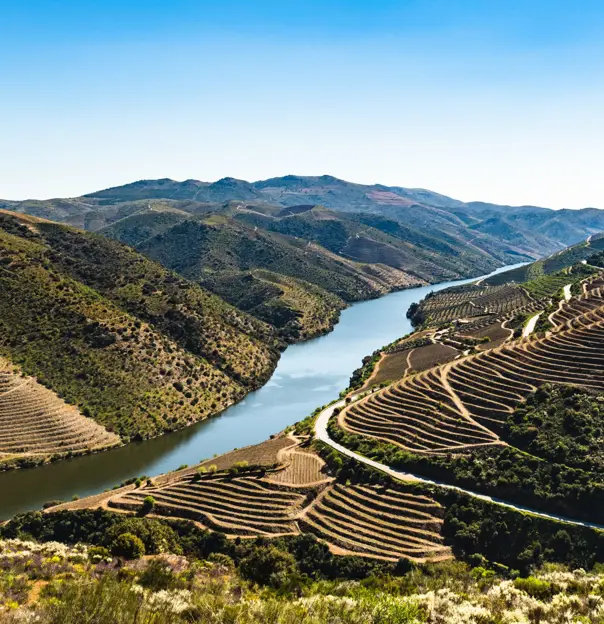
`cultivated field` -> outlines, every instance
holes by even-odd
[[[284,469],[274,472],[268,477],[268,481],[287,485],[303,487],[315,485],[328,481],[330,478],[324,471],[325,463],[321,458],[312,452],[303,450],[298,447],[294,447],[294,450],[290,452],[287,458],[288,463]]]
[[[316,503],[310,507],[301,521],[303,527],[337,548],[343,554],[364,554],[374,557],[394,560],[404,557],[411,559],[441,559],[451,557],[449,548],[444,545],[440,532],[442,523],[442,508],[430,498],[406,493],[400,487],[384,488],[373,486],[346,486],[337,484],[322,493]]]
[[[496,320],[492,320],[490,323],[477,326],[471,328],[463,327],[458,331],[456,335],[462,338],[481,339],[487,338],[490,340],[477,346],[477,350],[487,350],[499,346],[509,339],[510,339],[514,331],[505,327],[505,322]]]
[[[414,317],[419,323],[443,324],[460,319],[488,315],[505,315],[523,308],[531,302],[531,298],[521,286],[507,284],[500,286],[489,286],[475,285],[456,287],[438,292],[422,301]]]
[[[339,417],[339,425],[350,432],[387,441],[417,453],[462,452],[478,445],[500,444],[496,431],[522,399],[545,383],[572,384],[600,391],[604,390],[604,300],[600,286],[604,285],[604,280],[592,280],[587,287],[587,293],[564,304],[553,316],[553,323],[557,330],[541,338],[510,343],[470,357],[458,359],[450,363],[404,379],[349,406]]]
[[[25,456],[48,456],[80,453],[107,448],[121,443],[119,437],[97,424],[92,419],[84,417],[76,408],[67,404],[31,377],[24,377],[15,373],[6,361],[0,360],[0,460],[15,459]]]
[[[191,476],[162,488],[148,488],[133,491],[110,501],[109,506],[123,509],[138,510],[147,496],[152,495],[156,502],[156,513],[166,516],[184,518],[195,520],[209,528],[233,535],[262,535],[296,533],[294,518],[299,510],[305,506],[307,498],[304,494],[291,491],[285,491],[264,479],[253,476],[231,477],[224,475],[204,475],[199,478]]]
[[[155,502],[152,513],[156,516],[191,520],[211,530],[221,531],[230,537],[274,536],[310,532],[329,545],[335,554],[354,554],[395,561],[402,557],[423,561],[448,558],[452,555],[441,536],[443,508],[431,498],[414,493],[403,484],[387,486],[349,485],[338,483],[329,475],[324,461],[310,449],[300,446],[301,440],[289,436],[275,439],[289,442],[278,451],[279,467],[263,470],[245,469],[236,473],[225,470],[214,473],[182,472],[155,478],[152,484],[137,489],[133,486],[48,509],[47,514],[65,508],[104,507],[118,512],[140,514],[146,498],[152,496]],[[249,447],[236,453],[248,452],[246,462],[259,455],[257,447]],[[232,461],[218,458],[211,460],[218,465],[232,465]]]
[[[392,353],[383,354],[381,359],[376,366],[372,374],[365,383],[362,390],[366,389],[374,385],[378,385],[385,382],[390,382],[402,378],[406,373],[410,371],[410,366],[409,359],[413,349],[399,351]]]
[[[410,370],[414,372],[420,372],[428,369],[436,365],[445,363],[454,359],[459,355],[459,351],[453,347],[439,343],[435,343],[414,349],[410,354],[409,358]]]

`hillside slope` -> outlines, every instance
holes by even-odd
[[[497,285],[511,282],[522,283],[552,274],[580,262],[586,262],[589,257],[598,252],[604,250],[604,233],[598,233],[579,243],[569,247],[548,257],[509,271],[503,272],[486,279],[484,283],[490,285]]]
[[[251,183],[226,177],[213,183],[190,180],[180,182],[168,179],[142,180],[121,186],[91,193],[79,198],[21,202],[0,200],[0,208],[24,212],[78,225],[90,229],[97,229],[144,208],[144,204],[160,203],[195,214],[214,210],[231,201],[248,203],[253,209],[261,204],[287,208],[322,205],[339,213],[354,214],[363,213],[382,217],[400,223],[416,232],[420,231],[438,239],[445,237],[456,246],[471,247],[478,253],[513,256],[520,254],[534,257],[548,255],[604,229],[604,211],[592,208],[556,211],[532,206],[505,206],[481,202],[464,202],[427,190],[374,184],[370,185],[356,184],[330,176],[304,176],[289,175]]]
[[[275,326],[286,340],[291,341],[312,337],[329,330],[337,319],[340,310],[349,302],[372,298],[394,290],[423,283],[421,279],[394,267],[361,264],[335,254],[309,241],[269,232],[229,217],[227,213],[199,217],[155,210],[130,216],[100,230],[102,234],[129,243],[146,255],[187,278],[198,282],[236,306]]]
[[[126,246],[106,238],[29,217],[0,212],[0,353],[86,414],[125,440],[152,436],[193,423],[225,408],[268,379],[277,361],[280,343],[271,327],[235,309],[202,288],[175,275]]]

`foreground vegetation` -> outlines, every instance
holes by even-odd
[[[80,545],[69,547],[56,542],[45,543],[11,539],[0,541],[0,620],[7,623],[28,622],[71,624],[83,622],[131,624],[211,622],[215,624],[322,624],[326,622],[345,624],[403,624],[438,623],[481,624],[489,622],[552,624],[572,622],[598,623],[604,615],[604,577],[598,569],[588,573],[582,569],[572,571],[557,564],[534,569],[527,577],[505,576],[480,566],[472,567],[460,562],[365,570],[367,576],[361,580],[343,576],[331,581],[304,570],[291,553],[255,543],[244,558],[238,559],[225,554],[214,554],[198,557],[164,553],[140,561],[102,548]],[[320,555],[321,545],[309,541],[297,545]]]

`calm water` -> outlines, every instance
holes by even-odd
[[[173,470],[184,464],[194,464],[215,454],[221,454],[232,449],[260,442],[310,414],[316,407],[331,402],[347,384],[352,371],[359,367],[363,357],[413,330],[405,314],[411,304],[419,301],[430,292],[474,280],[461,280],[394,293],[375,300],[356,304],[343,311],[340,322],[330,334],[304,343],[291,346],[284,352],[272,377],[266,385],[217,417],[184,430],[108,452],[64,461],[39,468],[0,473],[0,518],[5,519],[19,512],[39,508],[49,500],[70,500],[74,494],[83,496],[101,492],[133,476],[155,475]],[[499,269],[496,273],[521,265]]]

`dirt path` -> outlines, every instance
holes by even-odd
[[[543,311],[541,311],[534,315],[527,323],[523,330],[522,337],[528,337],[534,330],[538,320],[543,313]]]
[[[568,284],[563,288],[564,298],[567,302],[568,301],[570,300],[572,296],[571,292],[572,284]]]
[[[488,433],[493,439],[493,444],[499,444],[506,445],[492,430],[476,421],[472,416],[462,401],[449,383],[448,378],[448,373],[450,369],[456,362],[454,361],[443,366],[440,372],[440,375],[443,386],[464,418],[478,428]]]

